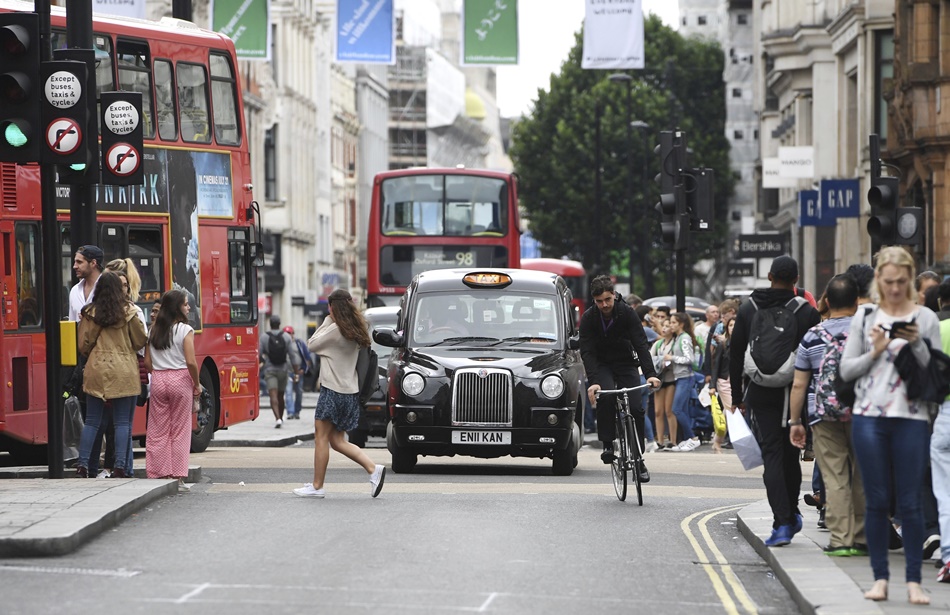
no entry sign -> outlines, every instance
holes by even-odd
[[[82,130],[78,123],[74,120],[69,118],[59,118],[50,123],[46,132],[46,141],[49,148],[54,152],[65,156],[76,152],[82,143]]]
[[[141,163],[141,154],[135,147],[127,143],[120,142],[113,145],[107,150],[106,157],[106,163],[108,171],[113,174],[120,177],[127,177],[132,175],[138,170]]]

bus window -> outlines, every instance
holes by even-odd
[[[155,134],[154,116],[152,109],[152,93],[149,48],[147,43],[120,39],[117,42],[117,50],[116,59],[118,70],[119,89],[129,91],[142,93],[143,133],[144,138],[154,138]]]
[[[103,249],[104,259],[103,266],[110,261],[119,258],[125,258],[127,253],[126,246],[126,233],[123,225],[111,224],[100,224],[100,238],[99,247]]]
[[[159,299],[163,290],[162,275],[163,268],[162,257],[162,236],[160,227],[155,226],[151,227],[128,227],[128,256],[133,262],[137,269],[141,279],[140,302],[149,303]]]
[[[41,247],[39,225],[35,223],[21,223],[16,225],[16,268],[17,295],[18,305],[17,310],[19,327],[36,327],[42,325],[43,287],[40,277],[41,273]]]
[[[256,322],[257,318],[253,297],[252,284],[254,273],[251,267],[249,255],[249,233],[247,229],[229,229],[228,233],[229,253],[230,309],[232,322]]]
[[[385,180],[382,185],[382,233],[388,236],[413,235],[436,236],[505,236],[508,232],[507,207],[507,188],[503,179],[472,176],[437,175],[411,175]]]
[[[173,75],[170,62],[166,60],[156,60],[154,65],[157,122],[160,139],[167,141],[177,141],[178,133],[177,113],[175,104]]]
[[[182,140],[190,142],[211,143],[208,106],[208,88],[206,74],[203,66],[194,64],[178,63],[176,69],[179,112]]]
[[[210,58],[212,97],[212,105],[214,121],[215,140],[222,145],[239,145],[241,137],[237,115],[237,92],[236,81],[231,65],[226,55],[211,53]]]
[[[104,91],[112,91],[116,90],[113,72],[113,51],[111,37],[97,34],[93,36],[94,56],[96,68],[96,94],[98,102],[100,93]],[[54,59],[60,59],[56,56],[55,50],[69,48],[65,31],[56,29],[51,32],[51,42],[54,53]],[[97,103],[97,116],[101,124],[101,109]]]
[[[451,215],[465,221],[465,227],[460,234],[476,236],[485,235],[504,236],[507,232],[507,215],[506,211],[507,189],[503,180],[469,176],[455,176],[449,175],[445,177],[446,209],[446,219]]]

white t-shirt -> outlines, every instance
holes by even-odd
[[[169,348],[165,349],[157,349],[153,346],[150,346],[151,359],[153,370],[174,370],[187,369],[187,365],[183,351],[183,341],[188,334],[194,331],[190,325],[182,323],[174,323],[172,330],[172,342]]]
[[[87,300],[84,293],[86,279],[81,279],[78,283],[71,288],[69,295],[69,308],[68,319],[75,322],[79,320],[79,316],[82,309],[84,307],[94,299],[95,289],[94,284]]]

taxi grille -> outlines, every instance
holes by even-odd
[[[474,368],[463,368],[456,371],[453,390],[452,421],[454,426],[511,426],[513,401],[512,394],[512,379],[509,371],[498,369]]]

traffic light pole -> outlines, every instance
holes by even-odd
[[[58,324],[61,317],[60,311],[62,303],[62,283],[59,264],[61,240],[58,233],[55,198],[55,171],[53,165],[43,163],[40,167],[43,258],[43,279],[47,280],[46,289],[46,299],[43,306],[46,331],[47,426],[48,444],[47,448],[48,474],[49,479],[62,479],[64,475],[63,405],[61,363],[61,332]],[[50,13],[50,0],[35,0],[35,11],[39,16],[41,62],[52,60]]]
[[[97,244],[97,221],[94,194],[94,181],[70,185],[70,245],[73,253],[81,245],[88,243]],[[66,30],[67,47],[75,49],[93,50],[93,25],[92,0],[66,0],[67,21]],[[86,126],[87,138],[95,140],[99,129],[91,130]],[[88,67],[91,77],[87,83],[95,83],[95,64]],[[86,95],[93,98],[92,108],[95,108],[96,92],[94,88]],[[98,127],[98,119],[93,115],[90,125],[94,122]],[[98,159],[92,167],[98,170]]]

